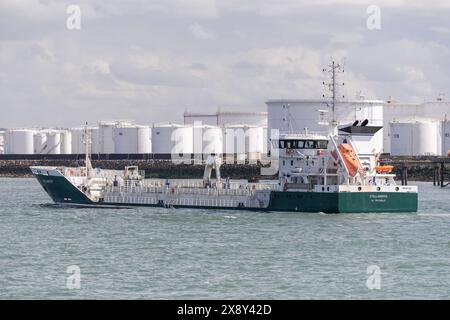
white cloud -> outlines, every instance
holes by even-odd
[[[210,30],[204,27],[197,23],[195,23],[191,25],[190,24],[189,29],[193,36],[199,39],[207,40],[209,39],[213,39],[216,37],[213,31]]]
[[[430,30],[434,31],[434,32],[446,34],[450,34],[450,28],[446,27],[442,27],[434,26],[435,27],[431,27]]]
[[[440,92],[448,92],[450,85],[450,44],[448,36],[450,25],[447,18],[450,14],[449,1],[376,1],[382,8],[382,29],[374,33],[365,28],[366,15],[365,7],[374,1],[319,0],[315,1],[273,0],[170,0],[150,1],[138,0],[122,1],[78,0],[82,13],[82,30],[69,32],[65,27],[66,6],[74,2],[67,0],[11,0],[0,2],[0,110],[0,127],[46,125],[77,125],[87,120],[91,121],[106,118],[133,118],[144,123],[163,121],[181,121],[184,109],[215,111],[218,107],[242,110],[265,110],[264,101],[269,98],[316,98],[321,96],[323,76],[321,69],[331,56],[340,59],[346,58],[345,89],[347,97],[353,97],[356,91],[362,90],[366,97],[384,98],[390,95],[404,101],[429,98]]]

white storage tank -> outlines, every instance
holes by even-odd
[[[85,150],[85,146],[83,142],[84,130],[84,128],[80,127],[70,128],[71,138],[71,145],[72,153],[75,154],[84,154]]]
[[[45,152],[47,144],[47,136],[45,131],[38,131],[34,133],[34,154],[45,154]]]
[[[7,130],[5,134],[5,154],[33,154],[34,150],[34,130],[26,129],[13,129],[11,130]]]
[[[84,141],[85,129],[84,127],[76,127],[70,129],[71,151],[72,154],[85,154],[85,145]],[[91,131],[92,139],[91,149],[91,153],[98,153],[99,148],[98,147],[98,128],[92,127],[88,129]]]
[[[220,126],[237,125],[249,124],[255,126],[267,126],[267,112],[255,112],[229,111],[225,112],[220,110],[212,113],[206,113],[198,112],[200,113],[184,112],[184,125],[190,124],[192,125],[200,121],[202,125]]]
[[[264,126],[263,129],[263,155],[268,155],[270,149],[269,142],[270,144],[269,137],[269,132],[267,126]]]
[[[151,130],[149,126],[138,126],[138,142],[137,153],[141,154],[150,153],[152,152],[152,145]]]
[[[0,154],[4,154],[4,147],[5,137],[5,133],[4,131],[0,131]]]
[[[114,128],[119,127],[133,126],[134,123],[127,121],[117,120],[119,121],[102,121],[98,122],[98,153],[110,154],[115,152],[114,132]]]
[[[144,126],[132,125],[117,125],[113,130],[114,152],[119,154],[151,153],[151,142],[150,131],[149,127]]]
[[[48,130],[47,132],[46,130],[47,140],[47,144],[46,148],[44,152],[46,154],[60,154],[61,152],[61,135],[60,131],[56,130]]]
[[[228,156],[236,154],[237,156],[237,160],[245,160],[248,150],[248,146],[246,142],[246,128],[242,126],[238,125],[228,125],[223,128],[223,153]]]
[[[450,156],[450,121],[443,121],[441,125],[442,127],[442,155],[445,156]]]
[[[234,111],[228,112],[218,111],[217,114],[217,126],[237,125],[241,125],[262,126],[267,126],[267,112],[232,112]]]
[[[263,127],[255,126],[251,127],[248,127],[247,131],[246,131],[248,147],[247,149],[248,155],[248,159],[251,160],[257,160],[261,159],[261,155],[264,151],[264,134]]]
[[[223,152],[228,155],[233,154],[237,154],[237,160],[243,160],[247,159],[252,160],[256,160],[260,159],[261,154],[264,150],[264,136],[263,127],[248,125],[228,125],[223,128],[223,132],[224,136],[223,141]]]
[[[442,147],[441,129],[438,121],[424,120],[407,120],[391,122],[390,125],[391,151],[391,155],[398,156],[406,155],[407,156],[436,155],[440,155]]]
[[[97,154],[101,153],[101,145],[99,132],[99,128],[97,127],[91,127],[89,128],[91,139],[91,154]]]
[[[60,131],[61,137],[61,148],[60,153],[63,154],[72,154],[72,135],[70,131],[71,130],[68,130],[64,129]]]
[[[193,148],[194,144],[193,127],[188,125],[187,126],[176,124],[159,124],[153,126],[151,131],[152,141],[152,152],[155,154],[191,154],[195,151]]]
[[[221,127],[211,126],[202,126],[203,132],[202,146],[204,155],[211,154],[223,154],[223,132]],[[194,150],[200,149],[194,145]],[[193,141],[196,142],[198,141]]]

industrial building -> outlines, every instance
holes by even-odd
[[[267,126],[267,112],[224,112],[219,110],[219,111],[212,113],[198,113],[184,112],[184,125],[193,124],[196,122],[201,122],[202,124],[215,126],[236,125],[242,125]]]

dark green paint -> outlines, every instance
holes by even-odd
[[[270,198],[270,202],[268,208],[222,207],[196,206],[172,206],[176,208],[222,209],[230,210],[273,211],[306,212],[343,213],[397,212],[417,212],[418,198],[417,193],[385,192],[343,192],[339,193],[301,192],[290,192],[272,191]],[[119,203],[93,202],[87,197],[64,177],[36,175],[38,180],[55,203],[59,203],[104,206],[116,206],[129,207],[134,206],[165,207],[161,204],[150,205]]]

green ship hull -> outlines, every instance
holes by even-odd
[[[268,211],[301,212],[345,213],[408,212],[416,212],[418,208],[418,194],[415,192],[319,192],[297,191],[271,191],[269,205],[263,208],[242,207],[244,206],[232,207],[196,206],[178,205],[170,205],[170,207],[181,208],[218,209],[233,210]],[[167,204],[143,204],[104,202],[93,202],[82,192],[71,183],[63,176],[57,176],[41,175],[37,174],[36,178],[55,203],[69,205],[104,207],[129,207],[136,206],[159,207],[167,207]]]

